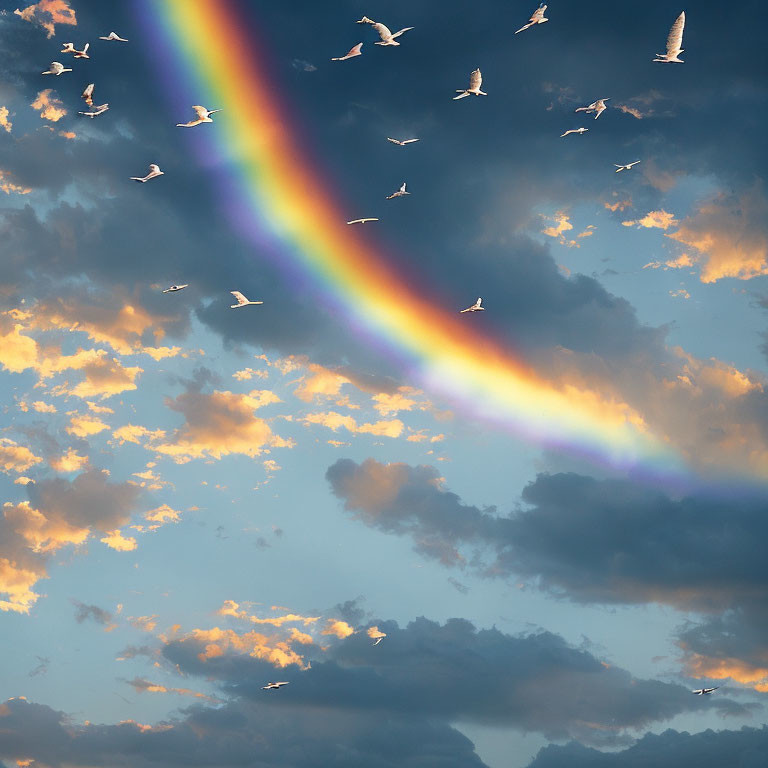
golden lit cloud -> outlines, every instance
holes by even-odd
[[[151,430],[139,425],[128,424],[118,428],[113,433],[113,438],[121,445],[127,442],[135,444],[140,444],[142,439],[159,440],[166,436],[164,430]]]
[[[45,576],[39,571],[20,566],[14,561],[8,558],[0,556],[0,611],[8,612],[27,613],[41,595],[31,589],[39,579]]]
[[[15,472],[19,473],[25,471],[34,465],[39,463],[43,460],[25,446],[19,445],[9,438],[0,438],[0,470],[7,472]]]
[[[77,25],[75,10],[70,7],[70,0],[39,0],[39,2],[29,5],[22,9],[17,9],[13,12],[26,21],[37,24],[45,29],[49,39],[55,35],[55,25]]]
[[[373,395],[374,408],[381,416],[387,416],[402,411],[410,411],[416,406],[418,401],[413,398],[413,396],[423,394],[419,390],[406,386],[402,386],[394,393],[380,393]]]
[[[570,231],[574,228],[570,221],[568,216],[565,211],[558,211],[551,217],[541,216],[546,221],[552,221],[553,225],[549,226],[542,230],[542,234],[557,239],[560,243],[569,247],[579,247],[575,240],[567,240],[565,233]]]
[[[119,530],[114,530],[99,540],[111,548],[118,551],[134,551],[137,547],[137,542],[135,538],[131,537],[124,537]]]
[[[721,680],[732,679],[740,683],[750,686],[759,692],[768,692],[768,654],[766,657],[764,666],[754,665],[735,658],[721,658],[711,657],[691,652],[685,659],[686,674],[698,679],[715,680]]]
[[[70,419],[70,423],[65,431],[78,437],[84,438],[98,433],[110,427],[95,416],[73,414]]]
[[[388,420],[383,420],[373,423],[358,424],[353,417],[330,411],[331,412],[310,414],[300,420],[306,425],[315,424],[323,426],[335,431],[342,427],[351,433],[360,434],[368,434],[393,438],[399,437],[404,429],[404,424],[400,419]]]
[[[9,118],[9,112],[8,108],[4,106],[0,106],[0,125],[6,132],[10,133],[12,129],[12,123]]]
[[[153,693],[170,693],[185,696],[190,696],[195,698],[204,699],[211,702],[217,702],[220,700],[202,693],[187,688],[167,687],[161,684],[140,678],[135,678],[126,682],[134,688],[137,693],[142,693],[146,692]]]
[[[636,220],[623,221],[622,225],[627,227],[636,226],[639,228],[659,228],[665,231],[679,222],[674,217],[674,215],[662,209],[657,211],[651,211],[640,219]]]
[[[63,103],[54,93],[53,89],[48,88],[43,90],[38,93],[35,99],[30,105],[33,109],[39,112],[40,117],[45,120],[52,122],[57,122],[67,114],[67,110],[64,108]]]
[[[7,171],[0,169],[0,189],[7,194],[19,194],[24,195],[28,194],[32,191],[31,188],[24,187],[16,183],[12,179],[11,174]]]
[[[177,523],[181,518],[181,512],[173,509],[167,503],[145,513],[145,519],[150,522],[156,523],[156,526],[151,526],[152,530],[168,523]]]
[[[343,639],[355,633],[354,628],[350,626],[346,621],[340,620],[329,619],[321,634],[324,635],[332,635],[340,639]]]
[[[67,473],[79,471],[86,467],[89,461],[88,457],[78,454],[74,448],[69,448],[65,454],[56,459],[50,460],[50,465],[56,472]]]
[[[339,395],[343,385],[351,383],[347,377],[319,365],[303,362],[312,375],[302,379],[300,386],[293,393],[300,399],[306,402],[311,402],[320,397],[335,397]]]
[[[628,199],[617,200],[613,202],[605,202],[604,207],[608,210],[614,212],[619,211],[623,211],[633,205],[631,198],[626,198]]]

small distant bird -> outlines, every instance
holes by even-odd
[[[368,24],[375,24],[376,22],[370,19],[366,16],[364,15],[361,19],[356,22],[356,23],[361,24],[367,23]]]
[[[415,138],[403,140],[398,140],[393,138],[387,137],[387,141],[388,141],[399,146],[404,146],[408,144],[414,143],[419,141],[421,139]]]
[[[237,291],[230,291],[237,301],[237,304],[229,306],[232,308],[238,308],[243,307],[249,305],[254,305],[263,304],[263,301],[251,301],[246,298],[241,292]],[[270,683],[271,686],[275,684]]]
[[[81,98],[85,101],[88,106],[93,106],[93,94],[95,85],[96,84],[92,83],[87,85],[81,95]]]
[[[354,219],[346,222],[348,225],[361,224],[369,222],[379,221],[378,218],[367,217],[369,218],[364,218]]]
[[[515,35],[535,25],[547,22],[548,18],[543,17],[547,7],[543,2],[534,12],[530,18],[528,23],[516,31]]]
[[[121,37],[115,32],[111,32],[106,36],[100,36],[98,39],[108,41],[113,41],[128,42],[128,40]]]
[[[607,109],[605,102],[610,98],[603,98],[595,101],[585,107],[580,107],[575,110],[575,112],[584,112],[588,113],[595,112],[595,120]]]
[[[209,110],[202,106],[198,105],[194,105],[192,108],[197,115],[197,119],[184,123],[176,124],[177,127],[194,127],[203,123],[213,123],[213,120],[209,117],[213,114],[221,111],[221,109]]]
[[[149,173],[144,177],[130,177],[130,179],[139,182],[144,183],[159,176],[165,174],[160,169],[158,165],[153,163],[149,165]]]
[[[380,40],[375,43],[375,45],[390,46],[398,46],[401,44],[394,39],[398,37],[405,32],[414,29],[413,27],[404,28],[394,33],[393,33],[383,24],[374,22],[372,25],[374,30],[379,34]]]
[[[61,51],[61,53],[70,53],[74,55],[74,58],[82,58],[86,59],[90,58],[87,52],[89,47],[89,43],[86,43],[83,49],[80,51],[75,48],[72,42],[64,43],[64,47]]]
[[[410,193],[406,191],[406,183],[404,182],[398,190],[386,198],[387,200],[402,196],[409,195]]]
[[[273,690],[278,689],[281,687],[289,684],[289,682],[283,681],[279,682],[270,682],[265,686],[262,687],[262,690]]]
[[[92,118],[92,119],[104,113],[109,110],[109,105],[110,104],[106,103],[95,107],[90,111],[86,111],[78,112],[78,114]]]
[[[478,298],[475,304],[467,308],[460,311],[460,313],[474,312],[479,311],[485,311],[485,308],[481,306],[482,300],[481,298]]]
[[[58,76],[65,72],[69,72],[74,71],[69,68],[65,68],[61,63],[53,61],[50,65],[49,70],[43,72],[40,74],[47,75],[54,75]]]
[[[581,127],[577,129],[572,129],[568,130],[560,136],[561,138],[566,136],[570,134],[583,134],[583,133],[588,131],[589,129],[582,127]]]
[[[361,51],[363,44],[362,42],[352,47],[344,56],[340,57],[335,57],[330,60],[334,61],[341,61],[355,57],[361,55]]]
[[[708,695],[719,688],[720,686],[715,687],[698,689],[690,691],[695,695]]]
[[[685,12],[683,11],[676,19],[671,28],[667,39],[666,48],[666,54],[657,54],[653,62],[674,63],[685,63],[678,57],[684,50],[681,48],[685,23]]]
[[[382,636],[376,638],[372,645],[375,646],[376,646],[385,638]]]
[[[635,165],[642,161],[639,160],[625,165],[614,164],[617,170],[616,169],[615,174],[624,170],[629,170]]]
[[[186,284],[178,285],[174,284],[168,288],[163,290],[162,293],[176,292],[184,289],[190,285]]]
[[[470,87],[464,90],[460,89],[456,89],[456,93],[460,94],[452,98],[456,100],[464,98],[471,94],[477,96],[481,95],[485,96],[488,94],[481,90],[482,80],[482,75],[479,68],[473,71],[470,75]]]

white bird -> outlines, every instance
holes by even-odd
[[[190,285],[186,284],[178,285],[174,284],[168,288],[163,290],[162,293],[176,292],[184,289]]]
[[[595,101],[585,107],[580,107],[575,110],[575,112],[584,112],[588,113],[595,112],[595,120],[607,109],[605,102],[610,98],[603,98]]]
[[[213,120],[209,116],[222,110],[221,109],[209,110],[202,106],[198,105],[194,105],[192,108],[197,115],[197,119],[184,123],[176,124],[177,127],[194,127],[203,123],[213,123]]]
[[[547,5],[542,3],[534,12],[530,18],[528,23],[516,31],[515,35],[535,25],[547,22],[549,19],[544,17],[544,13],[547,9]]]
[[[58,76],[65,72],[69,72],[74,71],[69,68],[65,68],[61,63],[53,61],[50,65],[49,70],[43,72],[40,74],[47,75],[54,75]]]
[[[452,99],[456,100],[464,98],[471,94],[477,96],[481,95],[485,96],[488,94],[481,90],[482,82],[482,74],[479,68],[473,71],[470,75],[470,87],[464,90],[458,89],[455,91],[459,94]]]
[[[576,133],[577,134],[583,134],[583,133],[588,131],[589,129],[582,127],[581,127],[577,129],[572,129],[568,130],[560,136],[561,138],[567,136],[567,135]]]
[[[375,646],[376,646],[385,638],[382,636],[376,638],[372,645]]]
[[[334,61],[341,61],[361,55],[361,51],[363,44],[362,42],[352,47],[344,56],[340,57],[335,57],[330,60]]]
[[[413,27],[404,28],[394,33],[392,33],[383,23],[372,23],[373,29],[379,34],[380,40],[375,43],[376,45],[391,46],[398,46],[401,44],[395,39],[407,31],[414,29]]]
[[[617,170],[615,172],[617,173],[622,171],[631,169],[634,166],[642,161],[638,160],[625,165],[614,164]]]
[[[717,686],[717,687],[697,689],[698,690],[692,690],[691,692],[696,695],[708,695],[719,688],[721,686]]]
[[[152,179],[165,174],[160,169],[158,165],[153,163],[149,165],[149,173],[144,177],[130,177],[130,179],[139,182],[144,183]]]
[[[70,53],[74,55],[74,58],[83,58],[87,59],[90,58],[87,52],[89,47],[89,43],[86,43],[83,49],[80,51],[75,48],[72,42],[64,43],[64,48],[62,48],[61,53]]]
[[[104,113],[109,110],[109,105],[110,104],[106,103],[95,107],[90,111],[83,111],[77,113],[92,118],[92,119]]]
[[[474,312],[479,311],[483,311],[486,309],[481,306],[482,300],[481,298],[478,298],[475,304],[467,308],[460,311],[460,313]]]
[[[398,190],[385,199],[392,199],[401,196],[409,195],[410,193],[406,191],[406,183],[404,182]]]
[[[98,39],[108,41],[113,41],[128,42],[128,40],[121,37],[115,32],[111,32],[106,36],[100,36]]]
[[[238,308],[249,305],[254,305],[263,304],[263,301],[251,301],[246,298],[241,292],[237,291],[229,291],[234,296],[238,303],[229,308]]]
[[[282,681],[280,682],[270,682],[265,686],[262,687],[263,690],[271,690],[278,689],[283,686],[290,683],[286,681]]]
[[[87,85],[81,95],[81,98],[85,101],[88,106],[93,106],[93,94],[95,85],[96,84],[92,83]]]
[[[685,12],[683,11],[677,18],[673,24],[668,35],[666,46],[666,54],[657,54],[653,62],[674,63],[685,63],[678,57],[684,50],[681,48],[685,23]]]
[[[387,137],[387,141],[388,141],[399,146],[404,146],[408,144],[417,142],[421,139],[415,138],[403,140],[398,140],[393,138]]]
[[[361,24],[375,24],[376,22],[370,19],[366,16],[364,15],[361,19],[356,22],[356,23]]]
[[[369,222],[379,221],[379,218],[368,217],[366,218],[360,218],[351,220],[346,222],[349,225],[357,224],[361,224]]]

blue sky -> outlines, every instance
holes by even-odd
[[[703,2],[687,11],[685,66],[650,64],[681,8],[666,3],[549,5],[549,22],[513,37],[534,7],[483,0],[468,8],[384,1],[233,3],[254,40],[262,42],[296,132],[335,195],[365,216],[406,179],[411,190],[368,235],[404,275],[460,307],[483,295],[488,309],[477,321],[516,351],[542,379],[627,403],[687,463],[691,474],[679,483],[538,444],[441,396],[362,338],[325,304],[307,274],[294,280],[229,225],[214,174],[199,173],[194,146],[180,135],[167,83],[146,40],[148,19],[136,3],[45,0],[0,13],[0,227],[4,270],[0,278],[0,610],[4,643],[0,669],[0,766],[48,766],[481,766],[508,768],[644,764],[654,768],[765,753],[764,698],[768,689],[764,541],[768,458],[765,309],[768,245],[764,139],[766,68],[759,36],[766,10],[755,1],[741,7],[754,22],[733,41],[726,3]],[[93,55],[57,79],[39,74],[70,38]],[[384,57],[371,29],[353,24],[363,15],[412,30]],[[488,98],[452,102],[450,81],[482,66]],[[90,81],[111,110],[93,121],[79,116],[81,88]],[[603,95],[612,97],[599,121],[573,111]],[[154,160],[167,176],[141,186],[128,181]],[[265,304],[230,311],[233,287]],[[366,40],[361,59],[329,63],[360,39]],[[412,135],[422,141],[401,149],[384,140]],[[216,131],[227,111],[191,131]],[[710,698],[689,694],[703,685],[723,686]],[[281,692],[260,690],[272,679],[291,681]],[[98,41],[113,28],[130,43]],[[560,139],[560,133],[580,124],[590,132]],[[168,295],[161,290],[180,281],[191,287]],[[616,175],[613,163],[642,163]]]

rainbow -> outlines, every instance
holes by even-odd
[[[146,0],[142,12],[161,39],[157,44],[164,52],[162,76],[169,78],[168,94],[185,115],[191,102],[223,108],[213,130],[194,131],[200,160],[218,169],[225,211],[242,235],[261,245],[269,242],[303,279],[311,279],[350,323],[384,344],[426,391],[446,398],[477,416],[492,420],[539,444],[568,448],[618,467],[683,467],[668,446],[651,434],[641,415],[628,405],[583,386],[557,385],[547,381],[500,343],[477,332],[466,316],[437,305],[404,281],[389,261],[349,226],[323,180],[301,147],[279,102],[257,43],[246,32],[247,26],[230,0]]]

